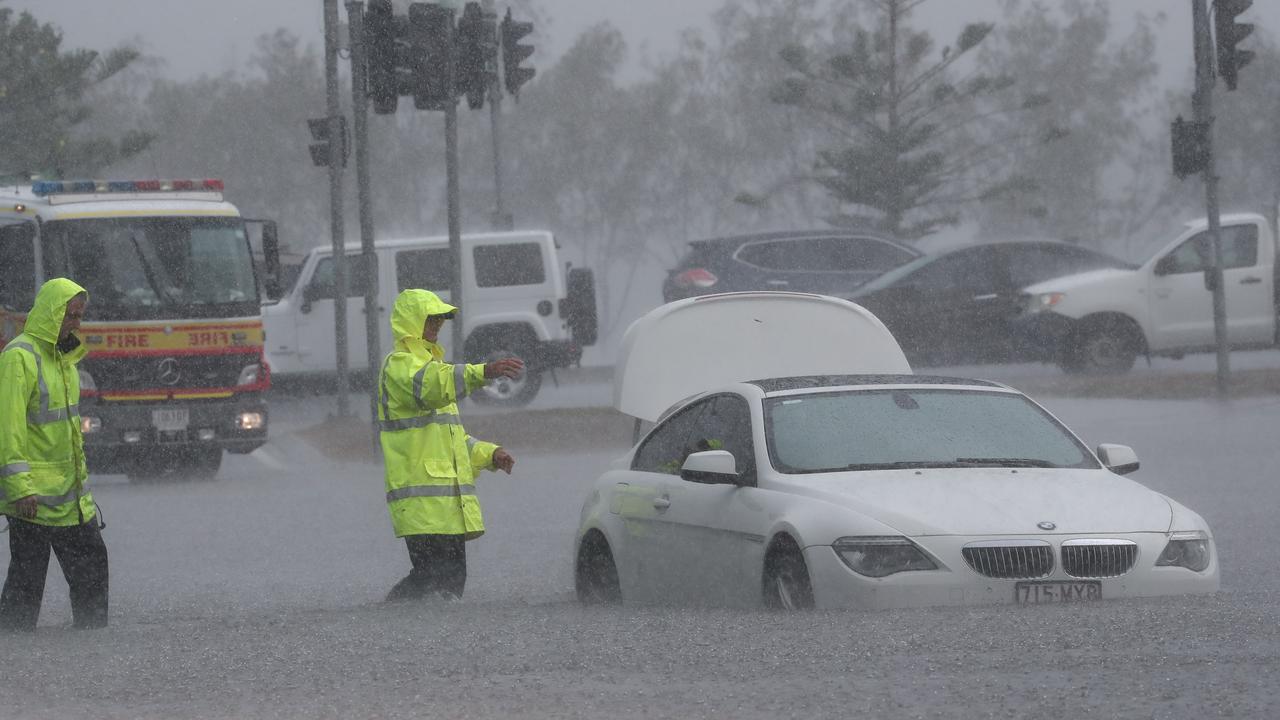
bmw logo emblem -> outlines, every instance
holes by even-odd
[[[1037,523],[1037,527],[1042,530],[1049,531],[1056,529],[1056,524],[1050,521],[1042,521]]]

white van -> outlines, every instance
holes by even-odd
[[[346,245],[348,282],[347,319],[349,369],[356,371],[368,370],[363,296],[367,280],[375,276],[378,282],[380,347],[384,354],[392,348],[388,315],[401,289],[427,288],[460,307],[459,320],[463,325],[465,360],[475,362],[501,355],[513,355],[525,360],[528,370],[520,379],[495,382],[471,397],[492,404],[522,405],[530,401],[540,388],[542,372],[578,363],[584,346],[594,344],[597,330],[594,284],[591,270],[562,266],[553,234],[543,231],[516,231],[462,236],[462,298],[456,303],[449,296],[451,258],[447,236],[376,241],[376,268],[367,268],[359,244]],[[306,254],[294,283],[279,300],[265,304],[266,358],[274,377],[330,374],[336,371],[334,328],[334,287],[332,247],[318,247]],[[441,334],[448,357],[454,357],[449,347],[452,331]]]

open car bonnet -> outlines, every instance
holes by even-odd
[[[692,395],[724,384],[776,377],[881,373],[908,374],[912,371],[895,338],[871,312],[852,302],[822,295],[784,292],[746,292],[701,296],[658,306],[631,324],[622,341],[614,379],[614,407],[623,413],[653,422],[673,404]]]

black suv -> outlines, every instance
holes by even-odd
[[[784,290],[846,296],[856,288],[888,270],[902,265],[922,255],[921,251],[883,236],[865,231],[817,230],[776,232],[709,239],[691,242],[690,249],[675,268],[670,271],[663,285],[664,302],[720,292],[765,290]]]

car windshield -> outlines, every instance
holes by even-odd
[[[259,298],[252,256],[242,220],[235,218],[191,217],[106,218],[49,222],[45,231],[50,241],[46,244],[57,257],[53,265],[65,265],[64,273],[86,287],[92,300],[86,315],[90,319],[149,319],[256,314]]]
[[[809,473],[854,470],[941,467],[1026,467],[1095,468],[1099,466],[1085,447],[1041,408],[1022,395],[1004,392],[927,389],[885,389],[812,393],[765,399],[764,411],[768,452],[773,466],[782,473]]]

